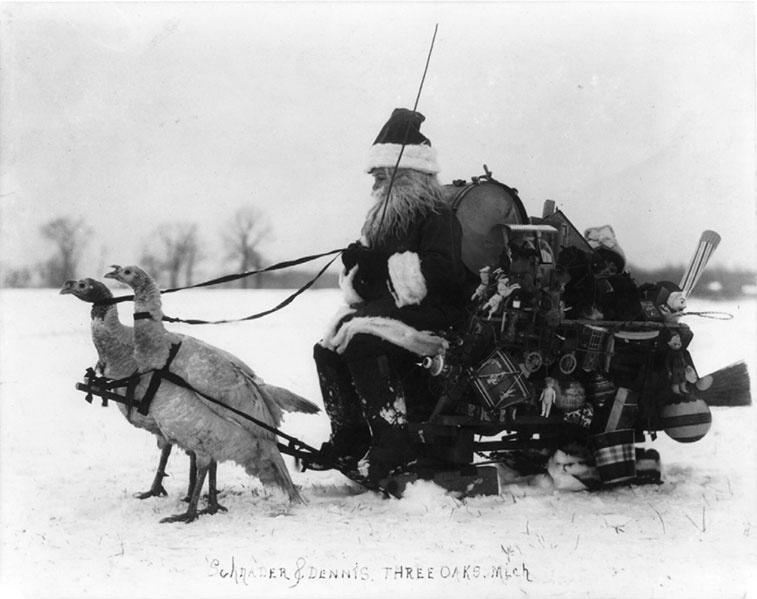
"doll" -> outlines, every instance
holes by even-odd
[[[666,370],[670,379],[671,388],[674,393],[679,395],[686,394],[690,392],[688,385],[693,384],[698,390],[703,391],[709,388],[714,380],[709,375],[700,379],[693,364],[690,354],[683,346],[681,335],[677,332],[673,332],[668,342],[668,345],[670,349],[665,359]]]
[[[483,307],[483,309],[490,309],[486,318],[491,318],[499,311],[503,301],[511,295],[516,290],[521,288],[519,283],[510,284],[510,277],[504,275],[500,275],[497,281],[497,290],[494,295],[490,298]]]
[[[485,300],[490,282],[490,272],[491,268],[488,266],[479,269],[480,283],[471,298],[472,301],[477,302],[481,302]]]
[[[557,398],[557,396],[560,391],[558,382],[553,377],[545,377],[545,386],[540,395],[541,409],[541,416],[547,418],[550,416],[551,409]]]

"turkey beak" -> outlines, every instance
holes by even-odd
[[[76,281],[72,280],[68,280],[62,285],[64,286],[60,289],[59,294],[69,294],[73,293],[73,289],[75,284],[76,284]]]
[[[119,275],[121,267],[117,265],[111,265],[111,266],[114,270],[111,272],[105,274],[104,277],[107,278],[115,279],[120,281],[121,280]]]

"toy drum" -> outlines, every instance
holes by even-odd
[[[622,429],[614,431],[601,433],[593,436],[593,447],[596,466],[603,484],[610,485],[629,481],[635,479],[636,473],[635,431],[631,429]]]
[[[512,405],[531,399],[531,392],[526,379],[526,374],[516,360],[501,350],[497,350],[490,355],[479,367],[475,373],[473,379],[474,386],[484,405],[491,410],[502,410]]]
[[[579,351],[582,356],[581,366],[584,371],[589,372],[599,369],[605,350],[605,346],[608,335],[607,329],[593,325],[584,325],[581,330],[578,346]]]

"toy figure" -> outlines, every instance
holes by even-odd
[[[681,314],[687,307],[687,301],[684,295],[681,291],[672,291],[668,296],[664,304],[660,304],[658,307],[665,321],[677,321]]]
[[[645,292],[648,297],[653,301],[661,316],[663,321],[668,322],[677,322],[680,317],[687,306],[687,299],[679,286],[669,281],[660,281],[653,287]]]
[[[601,264],[595,272],[598,275],[609,275],[623,272],[625,265],[625,255],[618,243],[613,228],[609,225],[590,228],[586,229],[584,236],[590,246],[601,260]]]
[[[490,271],[491,269],[488,265],[479,270],[480,281],[481,281],[471,298],[471,301],[477,302],[475,301],[481,302],[485,300],[490,282]]]
[[[694,384],[697,389],[701,391],[708,389],[711,385],[713,380],[710,375],[700,379],[694,367],[693,362],[689,353],[683,346],[681,335],[677,332],[673,332],[668,342],[670,350],[666,358],[666,368],[670,378],[671,388],[673,392],[679,395],[689,393],[688,384]]]
[[[545,380],[545,386],[540,395],[541,411],[541,416],[547,418],[549,417],[552,406],[556,401],[559,390],[559,385],[555,379],[548,376]]]
[[[510,284],[510,277],[506,276],[500,276],[497,282],[497,290],[494,295],[490,298],[483,307],[484,310],[488,309],[487,318],[490,318],[499,311],[503,301],[510,296],[513,292],[521,287],[519,283]]]

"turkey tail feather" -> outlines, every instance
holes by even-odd
[[[290,412],[299,412],[309,414],[316,414],[320,412],[320,408],[312,402],[284,388],[266,384],[262,386],[262,391],[268,394],[275,404],[285,411]]]
[[[287,494],[291,503],[306,503],[292,481],[290,474],[278,449],[274,444],[265,444],[261,446],[261,452],[246,463],[245,468],[248,473],[252,475],[256,475],[265,486],[276,486]]]

